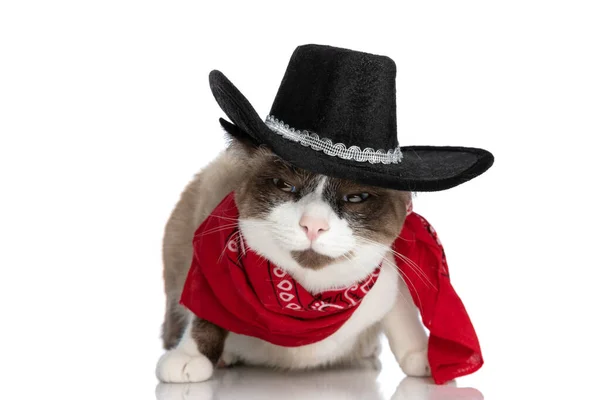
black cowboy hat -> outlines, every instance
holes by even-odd
[[[319,45],[305,45],[295,48],[268,117],[264,121],[237,88],[219,71],[212,71],[209,76],[210,87],[216,100],[231,122],[220,119],[221,124],[229,134],[249,140],[258,145],[265,145],[280,157],[296,167],[369,185],[409,191],[439,191],[455,187],[484,173],[495,162],[491,152],[477,148],[438,146],[398,146],[396,121],[396,65],[390,58],[351,50]]]

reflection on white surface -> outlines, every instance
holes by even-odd
[[[210,381],[191,384],[158,384],[156,391],[157,400],[241,400],[275,399],[296,400],[303,399],[356,400],[482,400],[483,396],[478,390],[471,388],[458,388],[452,383],[445,385],[436,385],[429,379],[413,378],[407,377],[400,379],[395,392],[389,399],[385,398],[378,381],[379,369],[366,367],[298,372],[281,372],[260,368],[236,367],[230,369],[218,370]]]

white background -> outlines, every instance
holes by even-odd
[[[419,195],[414,207],[435,225],[447,250],[454,285],[467,307],[480,338],[486,365],[477,373],[458,380],[458,385],[475,387],[488,399],[542,398],[546,392],[569,398],[600,396],[594,387],[600,357],[598,319],[598,172],[600,120],[600,15],[597,1],[525,1],[352,2],[314,1],[280,2],[28,1],[0,2],[0,396],[4,398],[154,398],[154,364],[161,351],[158,336],[163,311],[161,244],[164,225],[183,187],[225,144],[217,118],[224,116],[208,89],[208,72],[214,68],[223,71],[249,99],[260,115],[266,117],[290,56],[297,44],[327,44],[391,56],[397,63],[398,127],[400,144],[456,145],[488,148],[497,157],[494,165],[485,175],[449,191]],[[388,398],[402,377],[388,354],[378,381]]]

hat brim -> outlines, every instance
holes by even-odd
[[[257,113],[249,102],[233,84],[219,71],[210,72],[209,78],[210,88],[217,102],[232,123],[220,118],[221,126],[233,136],[246,134],[253,143],[265,145],[280,157],[295,166],[312,172],[354,181],[364,184],[398,190],[418,192],[429,192],[446,190],[466,182],[482,174],[492,166],[494,158],[491,153],[483,149],[477,148],[446,146],[407,146],[401,147],[403,157],[399,163],[393,164],[358,162],[328,155],[284,138],[271,130]]]

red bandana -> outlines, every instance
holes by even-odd
[[[227,228],[239,216],[232,192],[217,207],[196,231],[193,241],[194,256],[180,302],[200,318],[210,321],[231,332],[256,337],[280,346],[301,346],[321,341],[337,331],[350,317],[375,283],[379,274],[379,267],[363,281],[345,289],[327,291],[312,295],[284,271],[247,247],[236,227]],[[451,286],[444,251],[435,231],[422,216],[412,212],[407,216],[402,232],[393,245],[394,250],[409,259],[410,263],[397,256],[395,261],[406,280],[413,300],[421,312],[422,320],[429,333],[428,356],[434,381],[439,384],[475,372],[483,363],[478,339],[464,306]]]

